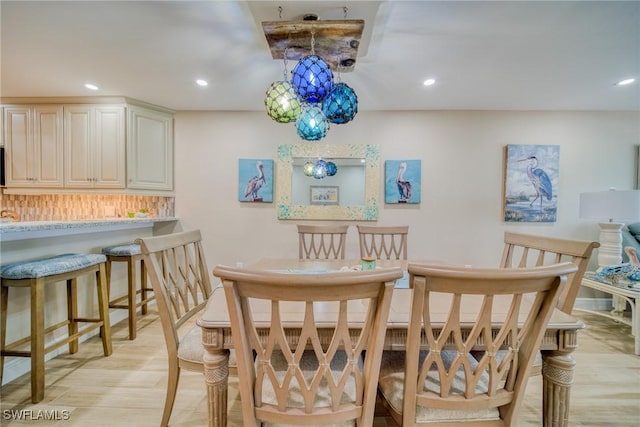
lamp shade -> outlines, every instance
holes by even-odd
[[[309,141],[316,141],[321,139],[326,136],[326,134],[329,128],[329,123],[319,107],[312,104],[308,104],[301,114],[296,122],[296,126],[299,136],[303,139]]]
[[[327,97],[323,100],[323,112],[329,121],[336,124],[343,124],[352,120],[358,111],[358,103],[357,96],[353,90],[353,89],[344,83],[338,83],[333,86],[333,88]]]
[[[327,161],[327,176],[334,176],[336,175],[338,170],[337,165],[333,162],[329,161],[328,163]]]
[[[266,92],[265,103],[267,113],[274,121],[281,123],[287,123],[296,121],[302,110],[302,106],[296,92],[291,84],[285,80],[272,83]]]
[[[327,175],[327,162],[321,159],[316,162],[316,163],[313,169],[313,177],[317,179],[322,179],[326,177]]]
[[[308,161],[304,164],[303,169],[303,173],[306,174],[304,175],[309,177],[313,176],[314,165],[313,162],[309,161]]]
[[[316,55],[308,55],[299,60],[292,72],[292,84],[295,90],[302,100],[311,103],[319,103],[326,97],[333,87],[333,74],[329,66],[323,59]]]
[[[610,222],[619,221],[635,221],[640,220],[640,190],[628,190],[622,191],[611,190],[607,191],[580,193],[580,203],[579,214],[581,218],[607,220]]]

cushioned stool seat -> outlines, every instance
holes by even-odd
[[[4,356],[31,357],[31,378],[32,402],[37,403],[44,398],[44,355],[68,343],[70,353],[77,353],[79,337],[95,329],[100,327],[104,355],[109,356],[112,352],[105,269],[106,257],[100,254],[64,254],[43,259],[8,264],[0,268],[1,299],[0,334],[0,383],[3,375]],[[6,331],[9,287],[30,287],[30,308],[31,330],[30,336],[6,345]],[[45,286],[60,281],[67,281],[67,320],[45,328]],[[95,274],[98,300],[99,318],[78,318],[77,289],[77,277],[87,274]],[[65,326],[68,328],[68,337],[45,347],[45,334]],[[29,342],[31,350],[17,350]],[[78,329],[78,323],[90,323],[91,325]]]
[[[124,309],[128,310],[129,332],[129,339],[132,340],[136,338],[136,332],[137,308],[141,306],[141,315],[147,314],[147,303],[155,298],[148,293],[154,292],[152,288],[147,286],[147,277],[140,245],[135,243],[129,243],[106,247],[102,249],[102,253],[107,257],[106,269],[108,296],[109,294],[109,307],[116,309]],[[121,296],[111,299],[111,274],[113,262],[126,262],[127,266],[128,286],[126,295]],[[138,290],[136,284],[136,266],[139,261],[140,265],[140,289]],[[141,295],[140,301],[137,301],[137,294]]]

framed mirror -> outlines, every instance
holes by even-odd
[[[301,143],[278,146],[278,156],[276,168],[276,194],[278,219],[319,220],[377,220],[379,211],[380,161],[380,150],[378,145],[336,145],[313,143]],[[335,175],[317,179],[304,173],[305,164],[314,163],[320,159],[333,163],[337,168]]]

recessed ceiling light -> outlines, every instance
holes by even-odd
[[[96,85],[91,83],[87,83],[83,86],[85,86],[85,88],[96,91],[97,90],[100,88]]]
[[[632,83],[635,82],[635,78],[630,78],[618,82],[616,85],[627,85]]]
[[[430,78],[430,79],[425,80],[423,83],[424,86],[430,86],[434,84],[435,84],[435,79]]]
[[[204,87],[208,86],[208,82],[205,80],[201,79],[197,79],[196,82],[196,84],[202,87]]]

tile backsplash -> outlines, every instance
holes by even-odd
[[[7,209],[17,211],[20,216],[20,221],[55,221],[89,219],[99,219],[113,217],[127,217],[127,212],[134,212],[145,208],[155,217],[171,217],[175,215],[174,205],[175,197],[129,195],[57,194],[39,195],[24,195],[0,194],[0,206],[2,210]]]

